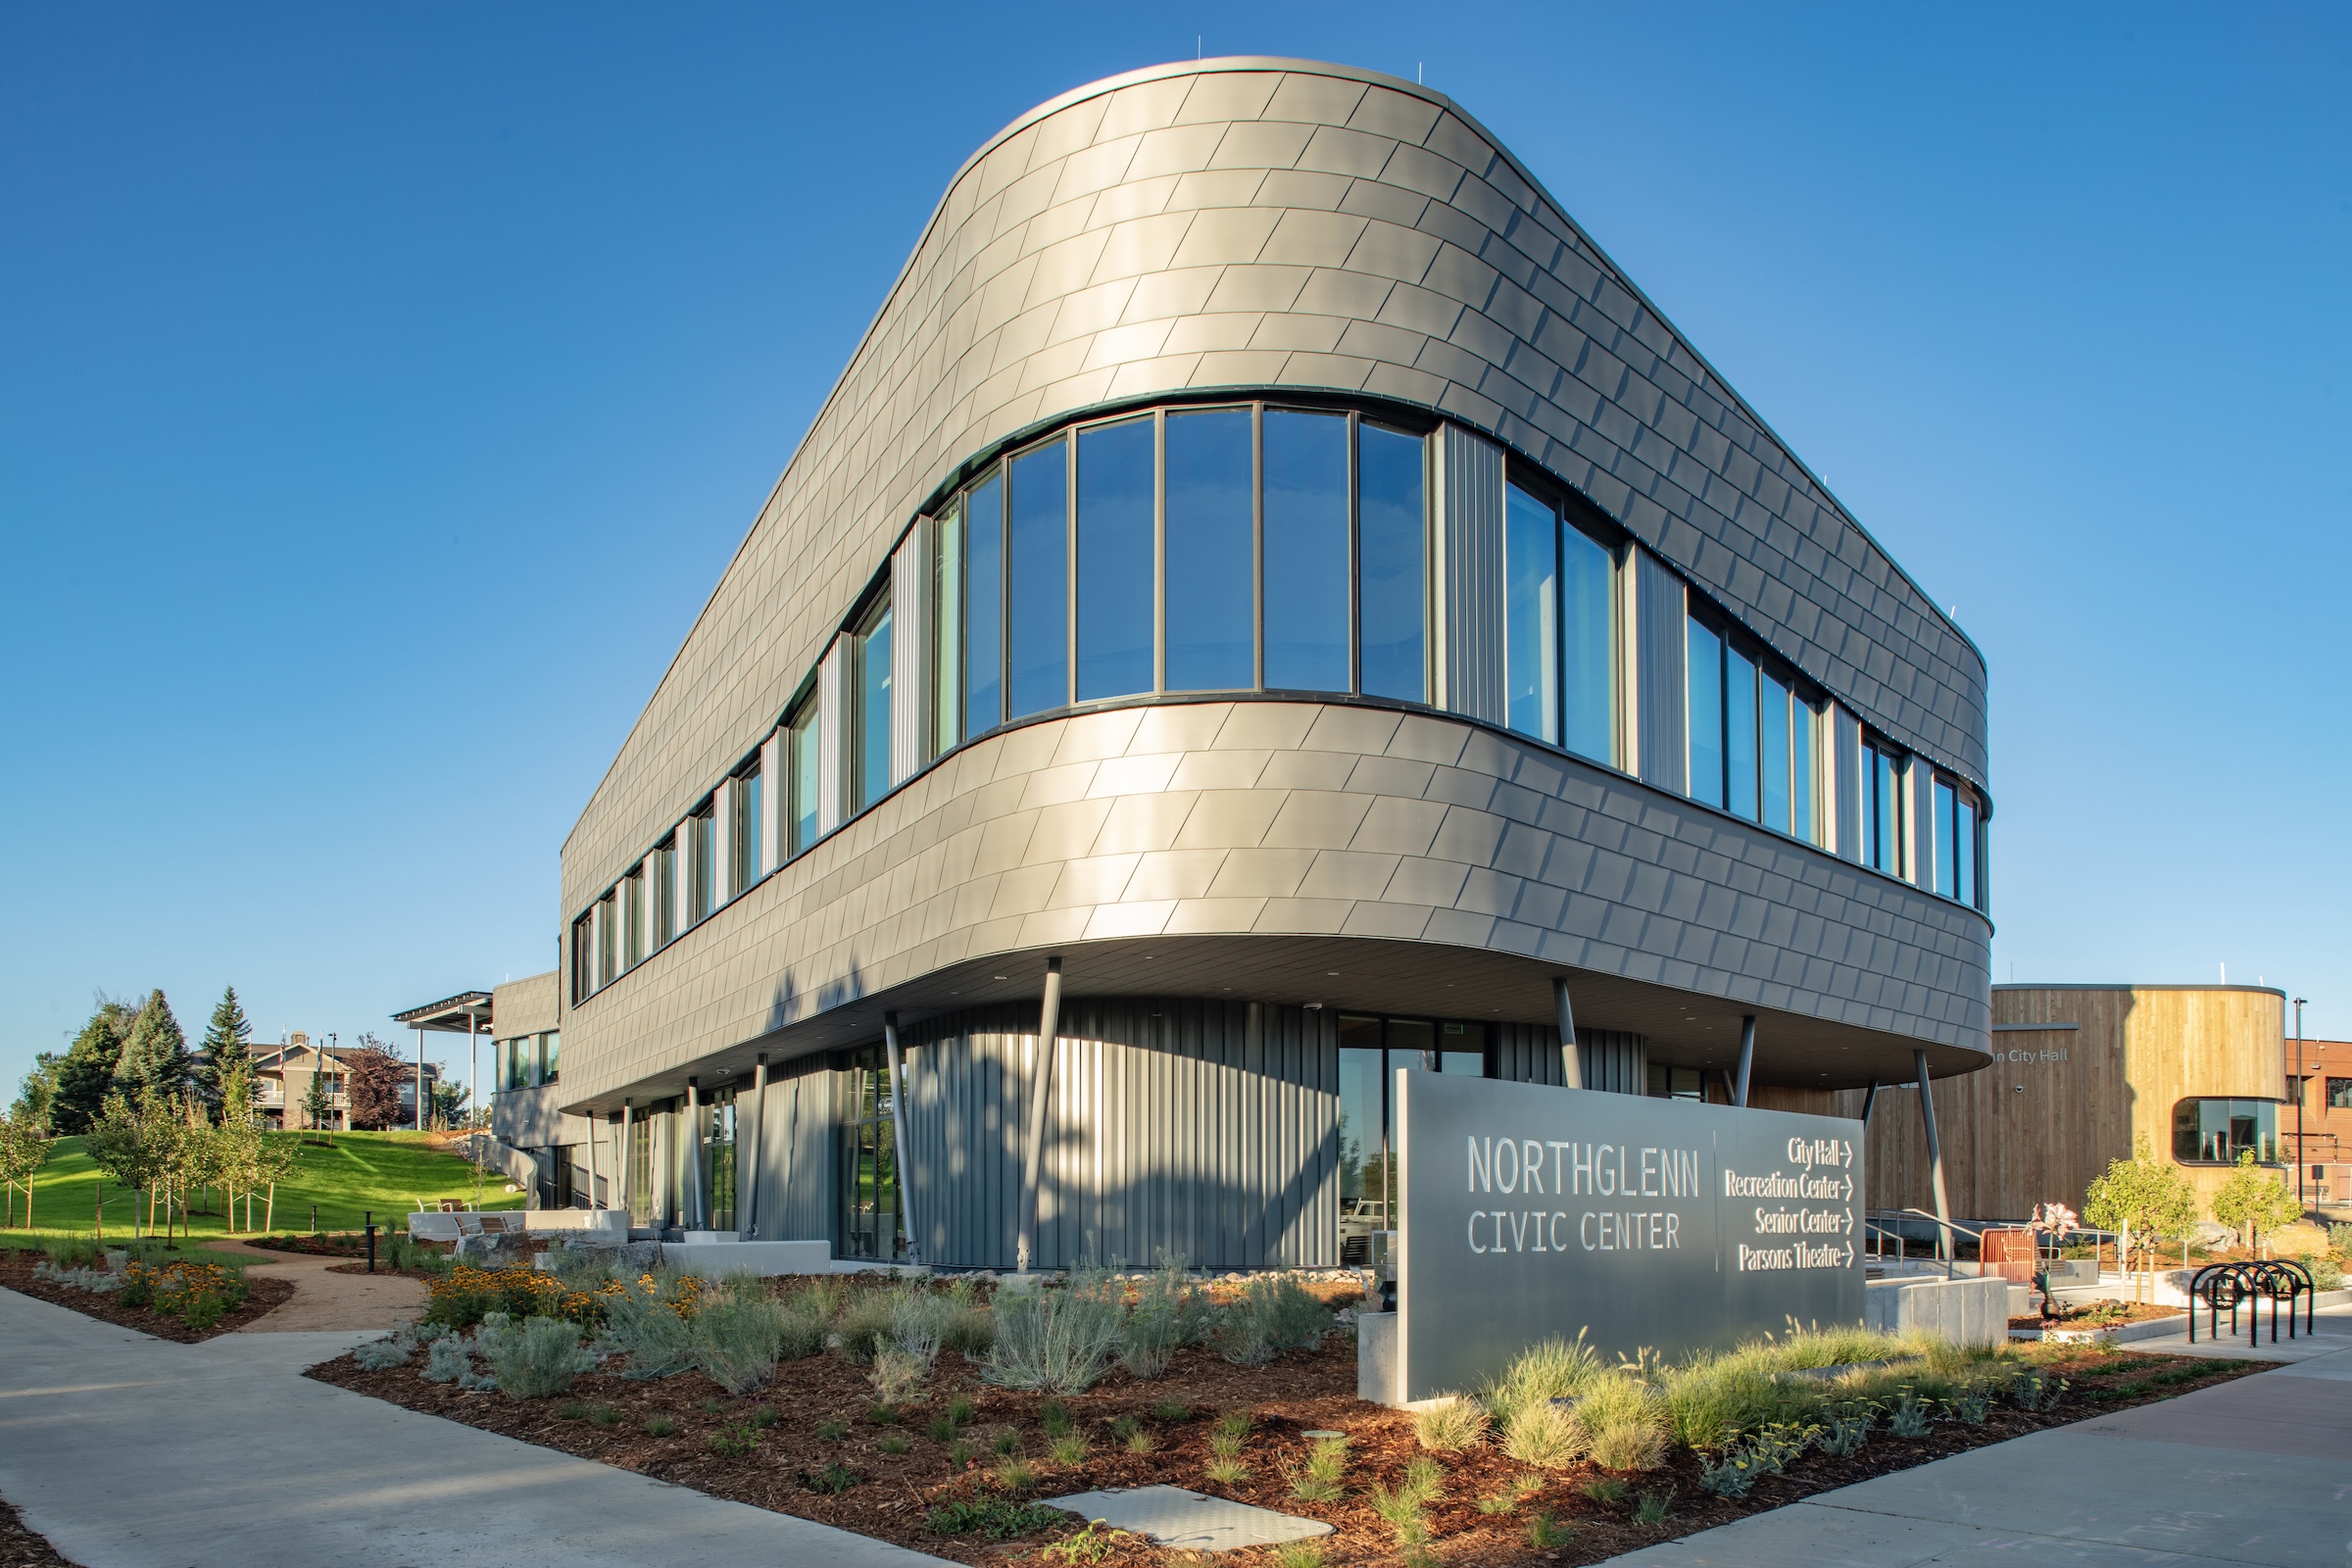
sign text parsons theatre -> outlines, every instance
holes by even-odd
[[[1399,1292],[1402,1396],[1408,1400],[1473,1389],[1524,1348],[1553,1335],[1573,1340],[1580,1328],[1607,1358],[1647,1347],[1671,1357],[1800,1324],[1859,1323],[1863,1315],[1861,1123],[1841,1119],[1400,1070],[1396,1093],[1401,1163]]]

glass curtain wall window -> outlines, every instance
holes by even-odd
[[[652,1224],[652,1159],[651,1123],[646,1112],[637,1111],[631,1119],[625,1154],[624,1201],[632,1226],[645,1227]]]
[[[1359,678],[1356,689],[1367,695],[1419,703],[1428,698],[1426,643],[1427,600],[1426,443],[1422,437],[1359,420],[1357,430],[1357,595]]]
[[[950,506],[934,520],[931,594],[932,624],[929,629],[930,713],[925,715],[928,755],[935,758],[953,749],[960,739],[963,697],[961,681],[962,666],[964,558],[963,512],[959,506]]]
[[[1973,907],[1980,906],[1977,873],[1978,813],[1972,794],[1966,789],[1938,776],[1933,788],[1933,891]]]
[[[861,810],[882,799],[891,785],[893,619],[891,603],[886,595],[869,610],[853,635],[851,651],[852,717],[850,797],[854,810]]]
[[[713,911],[716,894],[714,805],[707,800],[682,827],[690,843],[689,897],[690,923],[700,921]]]
[[[1001,472],[992,474],[969,491],[963,507],[964,579],[962,597],[962,687],[964,695],[961,739],[984,733],[1004,721],[1004,481]]]
[[[737,1192],[736,1116],[736,1090],[730,1085],[714,1089],[704,1110],[707,1117],[703,1142],[703,1192],[709,1196],[708,1228],[719,1231],[736,1230]]]
[[[1264,636],[1264,684],[1268,689],[1350,690],[1348,635],[1349,615],[1348,420],[1345,415],[1268,409],[1262,417]]]
[[[1164,541],[1164,687],[1170,691],[1243,690],[1256,685],[1255,438],[1252,412],[1247,408],[1169,413],[1165,418]]]
[[[2252,1152],[2260,1164],[2279,1163],[2280,1155],[2277,1124],[2278,1103],[2264,1100],[2198,1098],[2176,1102],[2173,1120],[2173,1154],[2178,1163],[2234,1164],[2242,1152]]]
[[[584,914],[573,921],[571,928],[571,989],[574,1004],[583,1001],[594,991],[592,956],[592,916]]]
[[[1871,867],[1898,877],[1903,873],[1902,853],[1903,811],[1899,786],[1901,770],[1895,754],[1866,740],[1862,748],[1861,812],[1864,862]]]
[[[673,940],[676,933],[675,836],[654,850],[648,860],[648,882],[652,906],[653,948],[657,950]]]
[[[901,1247],[900,1202],[896,1164],[894,1115],[889,1077],[879,1047],[852,1053],[843,1077],[847,1096],[842,1143],[840,1250],[843,1256],[885,1259],[897,1256]]]
[[[732,811],[731,832],[732,858],[730,893],[739,894],[759,881],[762,862],[762,779],[760,767],[755,761],[737,776],[731,795]]]
[[[643,865],[632,869],[620,884],[620,901],[622,912],[622,963],[624,970],[640,963],[646,955],[646,933]]]
[[[560,1081],[561,1031],[551,1031],[538,1036],[539,1074],[537,1082],[542,1085],[553,1085]]]
[[[1155,688],[1153,590],[1156,578],[1156,418],[1147,416],[1081,429],[1076,440],[1077,700],[1083,702],[1151,692]]]
[[[616,901],[610,892],[599,902],[596,923],[597,982],[600,986],[611,983],[616,973],[617,935]]]
[[[818,704],[812,696],[802,703],[787,721],[786,747],[789,757],[786,766],[789,782],[789,797],[785,815],[790,854],[797,855],[813,845],[817,836],[821,749],[818,725]]]
[[[1512,729],[1554,745],[1560,740],[1559,662],[1559,526],[1555,511],[1517,485],[1506,486],[1504,529],[1506,723]]]
[[[1822,839],[1815,784],[1818,711],[1787,681],[1715,629],[1693,616],[1688,623],[1687,656],[1689,792],[1693,799],[1817,845]]]
[[[1007,596],[1007,718],[1017,718],[1069,704],[1068,647],[1069,464],[1067,439],[1058,438],[1014,459],[1007,466],[1008,591]]]

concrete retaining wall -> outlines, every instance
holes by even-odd
[[[1914,1283],[1874,1283],[1867,1289],[1865,1322],[1868,1328],[1896,1333],[1926,1331],[1964,1346],[1991,1347],[2006,1344],[2011,1286],[1998,1277]]]

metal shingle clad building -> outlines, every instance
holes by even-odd
[[[1348,67],[1238,58],[1151,69],[1080,88],[1020,118],[961,169],[864,339],[564,848],[563,1103],[595,1192],[654,1224],[832,1242],[843,1254],[1009,1265],[1030,1192],[1040,1264],[1180,1252],[1213,1266],[1328,1263],[1385,1213],[1387,1072],[1403,1065],[1691,1098],[1735,1095],[1744,1030],[1759,1102],[1983,1063],[1988,1031],[1985,673],[1981,655],[1493,138],[1442,94]],[[1054,1051],[1038,1071],[1048,961],[1060,969]],[[1559,1052],[1562,981],[1580,1047]],[[905,1057],[894,1094],[885,1020]]]

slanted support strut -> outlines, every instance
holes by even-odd
[[[890,1078],[897,1182],[899,1221],[907,1259],[911,1262],[920,1262],[920,1247],[910,1202],[910,1166],[907,1156],[907,1106],[897,1012],[889,1011],[884,1014],[884,1034]]]
[[[1938,1256],[1948,1262],[1954,1255],[1945,1177],[1933,1103],[1929,1065],[1924,1050],[1915,1050],[1914,1054],[1924,1127],[1930,1164],[1934,1201],[1938,1227]]]
[[[1048,959],[1032,1075],[1016,1245],[1016,1270],[1026,1274],[1032,1267],[1039,1211],[1039,1192],[1061,988],[1061,959],[1057,956]]]
[[[1746,1015],[1742,1018],[1740,1042],[1734,1098],[1734,1104],[1744,1108],[1748,1103],[1755,1042],[1756,1022],[1754,1015]]]
[[[1571,998],[1567,980],[1563,977],[1555,977],[1553,985],[1562,1062],[1564,1086],[1573,1089],[1586,1089],[1581,1054],[1577,1042]]]

